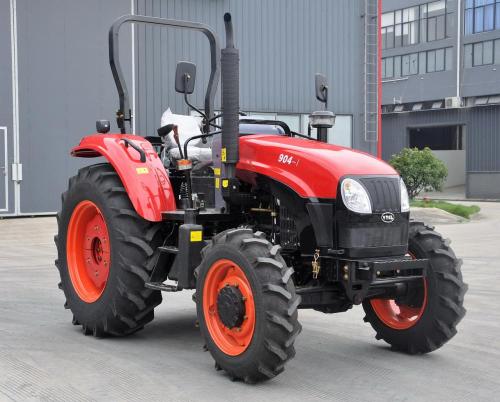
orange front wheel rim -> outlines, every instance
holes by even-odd
[[[69,223],[67,237],[67,261],[69,274],[74,290],[82,300],[88,303],[92,303],[99,299],[104,291],[109,277],[110,257],[110,249],[109,234],[105,220],[99,208],[92,201],[86,200],[79,203],[74,209]]]
[[[207,273],[203,289],[203,312],[208,330],[213,341],[219,349],[227,355],[234,356],[242,354],[250,345],[255,329],[255,306],[253,294],[248,278],[238,264],[228,259],[221,259],[212,264]]]
[[[405,330],[411,328],[418,323],[426,308],[427,304],[427,295],[428,291],[427,286],[427,282],[424,277],[422,280],[422,294],[418,303],[413,303],[411,306],[403,303],[399,303],[392,299],[374,299],[370,300],[371,305],[376,315],[384,324],[393,329],[400,330]],[[414,260],[415,256],[410,254]]]

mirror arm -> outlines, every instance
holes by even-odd
[[[203,117],[203,118],[205,122],[207,120],[207,116],[199,109],[197,108],[188,101],[187,95],[188,94],[184,93],[184,99],[186,104],[191,108],[197,112]]]

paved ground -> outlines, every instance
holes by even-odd
[[[434,191],[421,193],[418,198],[429,198],[433,199],[452,200],[466,200],[465,193],[465,185],[461,186],[458,186],[446,188],[440,192],[439,191],[433,192]]]
[[[78,328],[71,325],[71,313],[63,308],[63,296],[56,286],[58,279],[53,263],[55,252],[52,240],[56,221],[52,218],[0,220],[0,400],[78,400],[124,401],[129,400],[183,400],[244,401],[365,400],[376,401],[399,400],[437,400],[442,401],[499,400],[500,396],[500,241],[500,203],[483,203],[481,216],[466,224],[443,225],[437,229],[452,239],[457,253],[464,258],[463,274],[470,287],[466,299],[467,315],[459,327],[459,334],[442,349],[429,355],[412,357],[393,352],[381,341],[375,341],[372,329],[362,322],[363,313],[359,307],[343,314],[327,315],[310,311],[301,311],[300,316],[304,329],[296,344],[297,354],[282,375],[267,383],[254,386],[230,382],[222,372],[215,372],[210,354],[202,352],[202,341],[195,326],[195,312],[190,293],[168,294],[159,309],[155,321],[143,331],[129,338],[100,340],[83,336]]]

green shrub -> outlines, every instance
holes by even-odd
[[[399,154],[393,155],[389,162],[398,172],[402,176],[407,188],[409,196],[412,199],[418,195],[421,191],[440,191],[445,180],[448,174],[445,164],[434,155],[429,148],[425,147],[423,150],[404,148]]]

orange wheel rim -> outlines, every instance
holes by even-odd
[[[242,354],[250,345],[255,329],[255,306],[253,294],[248,278],[240,267],[232,261],[227,259],[221,259],[212,264],[207,273],[203,290],[203,311],[207,327],[212,339],[219,349],[229,356],[236,356]],[[233,307],[234,311],[231,317],[235,317],[236,324],[228,325],[221,313],[221,299],[227,293],[237,298],[241,298],[241,308]],[[239,303],[239,299],[234,299]]]
[[[410,306],[399,303],[399,304],[393,299],[374,299],[370,300],[371,305],[376,315],[383,323],[391,328],[398,330],[405,330],[410,328],[417,324],[424,312],[427,305],[427,282],[425,278],[423,280],[423,297],[420,306]],[[414,259],[416,258],[412,255]]]
[[[67,239],[67,261],[70,278],[74,289],[80,298],[87,303],[92,303],[99,299],[105,289],[109,275],[110,257],[110,252],[109,235],[106,223],[100,210],[93,202],[86,200],[79,203],[75,208],[72,214],[68,228]]]

